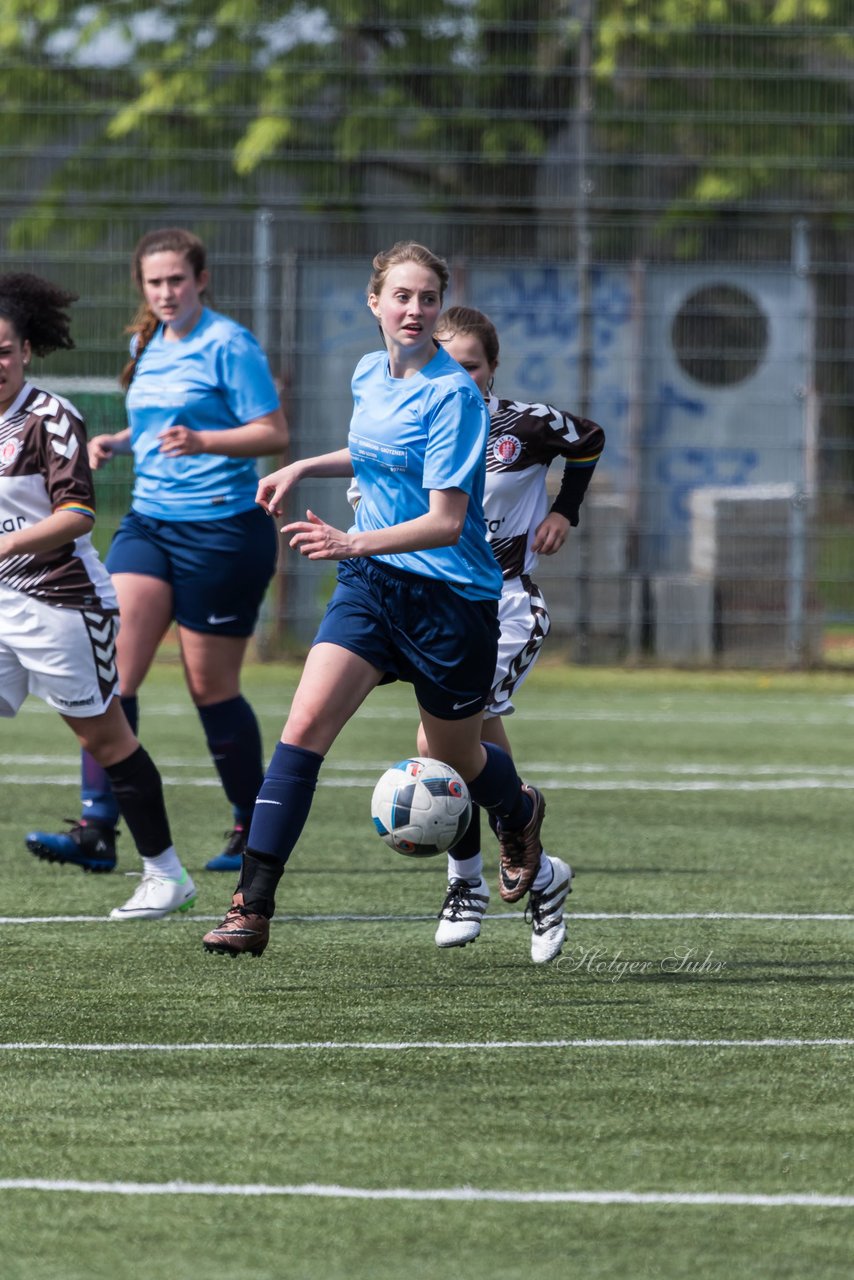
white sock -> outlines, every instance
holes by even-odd
[[[142,857],[144,876],[154,876],[179,880],[183,873],[183,867],[179,859],[174,846],[170,845],[165,851],[156,857]]]
[[[457,859],[448,854],[448,883],[456,879],[471,881],[476,881],[481,877],[483,866],[482,852],[465,859]]]
[[[554,872],[551,862],[544,850],[541,853],[540,863],[535,877],[530,888],[537,892],[541,892],[552,884]]]

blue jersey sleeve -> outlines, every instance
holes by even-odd
[[[478,478],[482,481],[485,465],[485,445],[489,430],[489,419],[484,400],[477,391],[454,386],[438,400],[429,415],[427,445],[424,458],[423,485],[426,490],[457,488],[471,495]]]
[[[244,424],[280,408],[279,397],[270,371],[266,356],[256,339],[247,329],[236,327],[227,342],[218,351],[218,381],[222,396],[239,424]]]

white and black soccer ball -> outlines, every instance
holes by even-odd
[[[471,799],[465,782],[453,768],[437,759],[414,757],[397,762],[381,776],[373,791],[371,809],[374,825],[380,837],[395,851],[408,857],[427,857],[443,852],[455,845],[468,827],[471,817]]]

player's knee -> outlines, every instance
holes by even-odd
[[[123,715],[118,716],[109,712],[104,715],[88,719],[76,718],[66,718],[82,749],[89,753],[101,767],[106,768],[124,759],[133,753],[139,745],[138,739]]]
[[[188,668],[185,672],[188,691],[194,704],[198,708],[216,705],[230,701],[240,695],[240,682],[230,674],[203,672],[195,672]]]

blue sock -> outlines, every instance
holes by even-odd
[[[247,826],[264,777],[260,731],[256,717],[250,705],[241,694],[234,698],[215,704],[197,707],[210,752],[220,777],[226,795],[232,806],[236,825]]]
[[[81,787],[82,817],[88,823],[115,829],[119,818],[119,806],[115,799],[109,777],[103,769],[88,752],[82,751],[81,756]],[[121,697],[121,704],[132,730],[136,733],[139,713],[137,696]]]
[[[256,801],[247,842],[248,850],[274,859],[283,864],[287,861],[301,834],[309,813],[323,756],[303,748],[279,742],[275,750]]]
[[[521,782],[512,759],[503,749],[491,743],[483,743],[487,758],[483,771],[468,784],[472,800],[497,818],[500,823],[509,830],[521,830],[530,820],[532,813],[532,801],[522,790]]]

